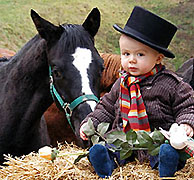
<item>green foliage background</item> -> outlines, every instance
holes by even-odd
[[[101,26],[96,37],[96,46],[99,52],[106,52],[119,54],[118,39],[120,34],[115,31],[111,26],[116,23],[123,27],[127,20],[134,6],[137,5],[141,6],[153,12],[177,25],[179,29],[169,49],[176,54],[176,58],[172,60],[166,60],[167,64],[174,70],[178,68],[183,62],[193,56],[194,44],[193,46],[194,38],[194,0],[87,0],[83,1],[73,0],[21,0],[0,0],[0,48],[6,48],[12,50],[17,51],[29,40],[37,33],[30,16],[30,9],[33,9],[42,16],[56,25],[66,23],[81,24],[93,7],[98,7],[101,13]]]

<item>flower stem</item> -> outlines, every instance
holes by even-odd
[[[90,152],[88,151],[84,151],[86,152],[73,153],[61,153],[57,155],[59,157],[66,156],[79,155],[77,156],[81,155],[84,155]]]
[[[95,133],[99,136],[107,143],[108,143],[106,139],[106,138],[103,137],[99,132],[95,131]]]

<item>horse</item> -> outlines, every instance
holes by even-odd
[[[72,130],[71,126],[69,124],[65,115],[65,112],[58,109],[55,103],[53,103],[46,111],[44,114],[44,117],[46,121],[49,137],[52,146],[56,147],[59,143],[63,143],[65,142],[70,143],[74,142],[75,144],[79,144],[79,142],[74,133]],[[99,88],[100,93],[100,97],[101,97],[106,93],[110,91],[110,89],[116,80],[119,76],[119,70],[121,66],[120,61],[120,55],[116,54],[104,53],[100,53],[100,55],[104,62],[104,70],[103,70],[100,82],[100,90]],[[14,52],[7,49],[0,48],[0,57],[4,57],[9,58],[15,54]]]
[[[104,53],[100,53],[100,54],[104,61],[104,68],[105,66],[103,73],[102,71],[102,75],[100,85],[100,95],[101,97],[106,93],[110,91],[112,87],[115,82],[119,77],[119,70],[121,70],[121,58],[119,54]]]
[[[103,61],[94,45],[94,38],[100,26],[100,11],[95,7],[89,14],[82,25],[74,24],[64,24],[57,26],[43,18],[33,10],[31,10],[31,18],[38,32],[39,33],[30,40],[13,56],[5,61],[0,61],[0,121],[1,125],[0,132],[0,162],[2,163],[4,160],[3,154],[10,154],[14,156],[18,156],[25,155],[33,151],[37,151],[40,147],[51,144],[48,136],[47,127],[44,118],[41,118],[43,114],[51,104],[55,101],[57,105],[61,110],[66,111],[71,122],[71,125],[75,132],[76,137],[80,140],[80,147],[87,147],[88,143],[82,142],[79,136],[79,127],[81,122],[94,107],[99,96],[100,77],[104,68]]]

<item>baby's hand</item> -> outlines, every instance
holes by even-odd
[[[84,127],[85,124],[83,124],[80,128],[80,137],[84,140],[88,140],[87,136],[86,135],[83,131]]]
[[[187,136],[192,137],[194,135],[194,131],[192,127],[190,125],[186,124],[180,124],[180,126],[183,126],[186,132]]]

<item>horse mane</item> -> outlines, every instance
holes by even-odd
[[[4,81],[4,77],[5,79],[7,75],[7,72],[10,72],[12,68],[12,73],[20,73],[20,71],[18,71],[16,67],[18,67],[20,64],[20,70],[22,66],[23,72],[27,71],[29,71],[25,68],[27,64],[35,66],[36,66],[40,63],[32,63],[34,62],[29,60],[32,59],[36,59],[40,61],[41,61],[42,58],[42,62],[47,63],[46,58],[46,41],[43,39],[37,34],[30,40],[16,53],[12,56],[5,59],[4,57],[3,60],[5,62],[0,63],[0,69],[1,67],[0,75],[1,77],[0,82]],[[14,66],[15,68],[13,69],[12,67]],[[28,61],[25,60],[28,59]]]
[[[88,32],[84,29],[82,25],[74,24],[65,24],[61,25],[66,33],[63,33],[60,39],[62,40],[58,42],[60,43],[60,45],[64,47],[60,49],[63,51],[65,51],[64,50],[69,53],[73,54],[72,50],[76,48],[76,47],[80,47],[91,48],[91,44],[94,45],[92,36],[90,36]],[[86,43],[87,41],[87,45]]]
[[[36,34],[38,35],[36,35],[32,38],[17,52],[15,56],[16,56],[17,59],[17,56],[24,56],[24,55],[28,57],[29,58],[34,58],[34,56],[38,56],[43,53],[44,51],[45,53],[46,47],[46,41],[39,36],[41,35]],[[34,54],[31,52],[35,52],[34,49],[37,49],[38,53],[38,55],[36,53]]]
[[[117,54],[101,53],[100,54],[104,61],[104,64],[105,68],[102,74],[100,92],[101,92],[101,96],[105,94],[105,93],[110,91],[111,88],[114,83],[119,77],[119,71],[121,67],[121,60],[120,55]]]

